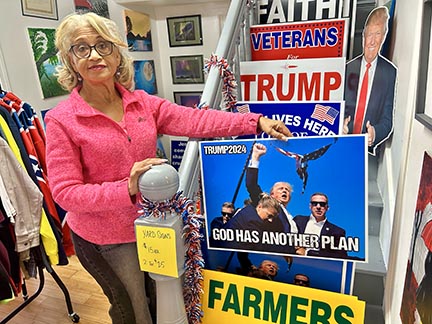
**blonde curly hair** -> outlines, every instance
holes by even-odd
[[[63,88],[69,92],[79,84],[78,75],[74,70],[70,61],[70,50],[73,41],[81,29],[85,27],[91,27],[104,39],[113,43],[118,49],[121,60],[118,69],[118,73],[115,78],[121,85],[130,90],[134,90],[134,79],[133,81],[134,72],[132,60],[126,53],[127,45],[124,41],[120,32],[116,24],[111,20],[100,16],[94,13],[90,12],[89,13],[81,14],[74,13],[69,15],[64,18],[56,30],[55,37],[55,44],[59,52],[60,59],[62,63],[57,69],[56,75],[58,81]]]

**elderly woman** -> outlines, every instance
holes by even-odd
[[[282,122],[268,119],[256,114],[240,114],[209,110],[200,110],[179,106],[159,97],[152,96],[140,90],[134,90],[132,60],[126,56],[127,45],[114,22],[92,13],[82,15],[74,14],[67,16],[60,24],[56,32],[56,44],[63,64],[58,71],[58,80],[63,87],[71,92],[70,96],[46,115],[47,159],[48,176],[55,201],[67,212],[67,221],[70,227],[77,256],[84,267],[98,282],[111,303],[110,314],[113,324],[152,323],[145,291],[145,276],[139,267],[134,229],[134,221],[137,216],[136,196],[138,192],[138,177],[155,165],[165,163],[164,159],[156,158],[156,143],[158,134],[194,137],[218,137],[258,133],[262,131],[282,140],[291,134]]]

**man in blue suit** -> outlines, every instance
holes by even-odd
[[[281,206],[280,211],[276,219],[273,220],[273,227],[279,229],[278,232],[291,233],[297,233],[297,229],[296,225],[287,209],[287,206],[291,198],[291,194],[293,190],[291,185],[286,182],[275,182],[270,191],[270,196],[278,200]],[[260,158],[268,151],[265,145],[260,143],[254,144],[250,162],[246,172],[246,186],[253,206],[257,205],[260,198],[260,195],[263,191],[258,183],[258,170]],[[275,247],[275,252],[287,254],[295,254],[295,250],[293,246],[280,246],[279,248]]]
[[[366,133],[368,141],[369,153],[375,155],[379,145],[389,138],[393,130],[393,123],[395,92],[397,74],[397,70],[394,64],[379,54],[382,46],[385,40],[388,29],[388,22],[389,16],[387,8],[383,6],[374,9],[367,18],[363,32],[363,54],[355,58],[347,63],[345,77],[345,111],[344,134],[359,133]],[[364,99],[362,100],[362,86],[365,75],[367,73],[367,80],[365,88]],[[364,111],[361,107],[364,101]]]
[[[294,220],[297,225],[298,230],[300,234],[307,234],[319,236],[319,246],[315,248],[309,248],[299,247],[295,250],[297,254],[302,255],[337,258],[347,258],[347,251],[342,249],[338,249],[341,238],[345,238],[345,230],[338,226],[328,221],[326,214],[329,208],[327,195],[323,193],[315,193],[311,195],[310,204],[311,216],[304,216],[298,215],[294,217]],[[323,244],[323,237],[326,236],[326,244]]]

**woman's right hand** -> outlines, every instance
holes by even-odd
[[[130,196],[133,196],[137,194],[139,190],[138,185],[138,180],[140,176],[140,175],[149,170],[154,165],[159,165],[167,162],[168,160],[167,159],[157,158],[149,158],[142,161],[136,162],[135,162],[130,172],[130,175],[128,183],[128,188]]]
[[[258,121],[258,125],[257,130],[258,132],[262,131],[274,138],[276,138],[280,140],[287,141],[288,137],[292,137],[293,136],[289,129],[286,127],[285,123],[279,120],[276,120],[270,119],[266,117],[261,116]]]

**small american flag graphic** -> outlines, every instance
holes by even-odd
[[[326,121],[332,125],[333,125],[335,120],[339,113],[337,110],[329,106],[325,106],[318,104],[316,104],[313,112],[311,116],[313,118],[317,119],[322,122]]]
[[[240,113],[248,113],[250,112],[250,108],[248,104],[242,104],[244,105],[240,105],[236,107],[237,111]]]

